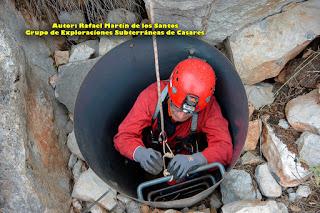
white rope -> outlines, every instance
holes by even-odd
[[[158,103],[159,107],[160,117],[161,131],[159,135],[159,141],[162,141],[163,149],[163,163],[164,169],[163,174],[164,176],[168,176],[171,174],[167,171],[165,163],[165,158],[171,158],[175,157],[170,147],[167,143],[167,136],[165,132],[164,125],[164,119],[162,103],[161,98],[161,87],[160,82],[159,65],[158,52],[156,36],[154,33],[152,37],[153,41],[153,48],[154,54],[155,68],[157,83]],[[150,1],[150,15],[152,27],[152,31],[154,31],[154,12],[153,1]],[[166,147],[168,148],[169,152],[166,152]]]

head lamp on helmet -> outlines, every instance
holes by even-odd
[[[196,58],[191,58],[182,61],[175,67],[170,77],[169,90],[168,89],[169,96],[173,104],[187,113],[191,113],[200,111],[205,108],[214,92],[216,79],[214,71],[210,65],[204,61],[200,59]]]

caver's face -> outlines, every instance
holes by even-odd
[[[176,122],[183,122],[187,120],[192,117],[192,114],[183,112],[183,110],[175,106],[169,98],[169,105],[168,109],[169,111],[169,115],[171,115],[172,119]]]

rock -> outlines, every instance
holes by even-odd
[[[90,213],[108,213],[108,211],[99,205],[95,205],[91,208]]]
[[[126,210],[125,205],[124,207],[121,203],[119,206],[118,204],[115,208],[114,207],[110,213],[122,213],[126,212]]]
[[[211,210],[208,208],[204,208],[206,209],[203,209],[195,211],[190,211],[187,213],[210,213]]]
[[[275,174],[280,179],[276,181],[279,182],[281,186],[288,187],[293,187],[299,185],[303,180],[307,179],[310,174],[307,170],[302,167],[301,163],[297,162],[297,158],[296,154],[289,151],[287,145],[282,142],[280,138],[276,136],[273,129],[266,123],[266,119],[263,120],[264,126],[262,136],[262,151],[264,156],[267,160],[270,171]]]
[[[223,206],[222,209],[222,213],[254,213],[258,212],[263,213],[276,213],[274,212],[281,213],[288,213],[288,211],[286,207],[281,203],[276,203],[278,202],[272,200],[266,201],[247,201],[243,200],[245,201],[239,201],[233,202]]]
[[[62,51],[56,50],[54,53],[54,58],[56,66],[57,66],[68,63],[69,61],[69,51]]]
[[[273,77],[277,76],[287,62],[299,54],[316,36],[320,34],[320,15],[319,11],[320,7],[320,2],[316,0],[313,0],[301,3],[289,5],[283,8],[281,13],[266,18],[261,21],[244,28],[231,36],[228,40],[228,45],[236,68],[239,73],[241,78],[245,84],[254,84]]]
[[[248,109],[249,113],[249,121],[255,109],[253,105],[253,103],[252,105],[249,101],[248,104],[249,111]]]
[[[73,62],[85,60],[89,59],[90,57],[94,55],[95,51],[95,49],[84,43],[80,43],[80,44],[73,46],[72,45],[70,56],[69,62]]]
[[[212,9],[214,5],[214,1],[212,0],[209,1],[205,0],[188,1],[186,0],[181,1],[175,0],[176,1],[166,0],[155,0],[157,1],[152,1],[154,10],[154,23],[161,23],[166,24],[171,23],[175,23],[179,25],[179,29],[190,30],[204,30],[207,28],[208,20],[211,14]],[[144,0],[146,8],[150,19],[150,4],[151,0]]]
[[[103,181],[90,169],[84,172],[83,172],[79,178],[76,182],[73,189],[72,196],[73,197],[80,200],[85,201],[93,202],[96,200],[103,194],[108,190],[110,190],[98,203],[106,209],[110,211],[111,210],[117,205],[116,198],[116,193]]]
[[[307,166],[313,167],[320,166],[320,154],[319,156],[320,150],[320,136],[309,132],[304,132],[296,142],[298,145],[299,155],[299,159],[303,162],[307,164],[309,165]]]
[[[141,213],[149,213],[150,211],[150,207],[144,204],[141,206]]]
[[[78,180],[82,172],[83,161],[79,159],[75,164],[72,170],[73,176],[75,181]]]
[[[256,149],[257,144],[259,141],[260,136],[262,129],[262,123],[260,119],[256,119],[258,120],[250,121],[249,120],[249,124],[247,136],[243,150],[245,151],[254,150]]]
[[[278,125],[283,128],[286,129],[288,129],[290,126],[288,122],[284,119],[280,119]]]
[[[293,205],[290,205],[290,210],[293,212],[302,212],[301,208],[297,206]]]
[[[99,41],[97,40],[88,40],[86,41],[81,43],[81,44],[86,45],[95,50],[93,57],[98,57],[99,55]]]
[[[289,198],[289,202],[294,202],[295,201],[297,196],[296,197],[296,193],[290,193],[288,194],[289,196],[288,200]]]
[[[292,188],[288,188],[287,191],[289,193],[293,193],[294,191],[294,189]]]
[[[140,213],[140,206],[137,202],[133,201],[129,201],[126,205],[126,212],[135,213]]]
[[[80,202],[76,199],[72,199],[72,205],[74,209],[78,212],[81,212],[82,208],[82,206]]]
[[[68,164],[68,168],[72,169],[77,161],[78,160],[76,155],[72,153],[71,153]]]
[[[50,77],[49,78],[49,82],[53,89],[55,89],[57,81],[59,80],[59,78],[57,74],[55,74]]]
[[[272,91],[273,89],[273,85],[268,83],[260,83],[255,85],[249,86],[251,85],[245,85],[245,88],[248,99],[249,102],[252,103],[256,110],[263,106],[272,104],[274,100],[274,95]]]
[[[79,10],[74,10],[76,11],[68,11],[70,12],[65,11],[61,11],[58,16],[60,23],[72,23],[76,24],[81,23],[86,23],[85,18],[83,12]]]
[[[209,200],[210,198],[210,207],[213,208],[217,209],[221,207],[222,205],[221,199],[219,195],[218,197],[218,194],[214,192],[210,197]]]
[[[208,28],[206,33],[205,38],[209,43],[214,44],[222,42],[229,36],[236,33],[245,27],[264,19],[269,16],[272,16],[279,13],[285,5],[287,5],[291,2],[297,2],[292,0],[276,0],[256,1],[252,0],[242,1],[224,1],[220,0],[214,2],[213,10],[209,19]]]
[[[68,212],[71,206],[70,189],[70,182],[71,174],[67,168],[70,153],[65,147],[66,133],[63,127],[67,121],[65,114],[61,113],[63,109],[56,101],[51,87],[48,82],[49,77],[55,74],[54,62],[50,56],[51,52],[42,38],[25,36],[24,31],[30,29],[12,1],[5,0],[0,2],[0,121],[0,212],[54,212],[58,209],[62,212]]]
[[[264,160],[259,156],[257,156],[248,151],[248,152],[245,153],[241,158],[241,163],[242,165],[259,164],[264,162]]]
[[[107,22],[110,23],[118,23],[118,24],[122,23],[126,23],[130,24],[137,23],[139,22],[138,17],[133,13],[129,11],[122,8],[117,8],[119,9],[115,9],[108,12],[107,18]]]
[[[100,58],[91,59],[91,60],[75,62],[60,66],[58,70],[59,74],[58,75],[60,79],[57,83],[55,91],[56,95],[57,95],[56,98],[67,107],[70,112],[73,113],[76,99],[79,90],[82,82],[88,73],[94,65],[99,59]]]
[[[317,90],[314,90],[307,94],[299,96],[289,101],[285,107],[285,111],[287,119],[290,124],[295,130],[303,132],[307,131],[311,132],[315,134],[320,134],[320,105],[318,101],[319,95]]]
[[[67,145],[70,151],[79,158],[83,160],[84,160],[84,158],[82,154],[81,153],[76,140],[75,135],[73,130],[68,136]]]
[[[269,198],[273,198],[280,197],[282,193],[282,191],[281,187],[276,181],[273,177],[269,169],[267,164],[266,163],[256,167],[255,174],[256,179],[260,189],[261,194]]]
[[[311,194],[311,190],[309,186],[304,185],[300,185],[297,190],[296,193],[298,199],[303,198],[301,197],[306,198]]]
[[[222,202],[225,204],[240,200],[254,200],[259,198],[260,194],[258,190],[254,188],[250,174],[246,172],[245,171],[232,169],[226,176],[224,180],[221,184],[221,186]]]
[[[169,209],[163,212],[166,213],[178,213],[180,212],[173,209]]]
[[[104,55],[112,49],[124,42],[131,39],[131,37],[127,36],[123,36],[119,37],[120,36],[116,37],[102,37],[100,38],[99,49],[99,54],[100,56]]]

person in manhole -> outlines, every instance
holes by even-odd
[[[201,166],[214,162],[218,162],[224,165],[230,164],[232,157],[232,142],[228,127],[228,122],[223,116],[219,105],[214,95],[216,80],[215,72],[209,64],[201,59],[195,58],[190,58],[182,61],[175,66],[169,80],[161,81],[161,93],[164,118],[164,129],[167,136],[167,143],[172,150],[174,156],[167,165],[168,172],[173,175],[175,180],[183,178],[189,173]],[[158,103],[157,83],[153,83],[141,92],[135,102],[133,107],[119,126],[118,131],[114,138],[114,144],[116,149],[124,156],[139,163],[144,170],[153,175],[159,174],[163,169],[163,141],[158,139],[161,131],[161,122]]]

